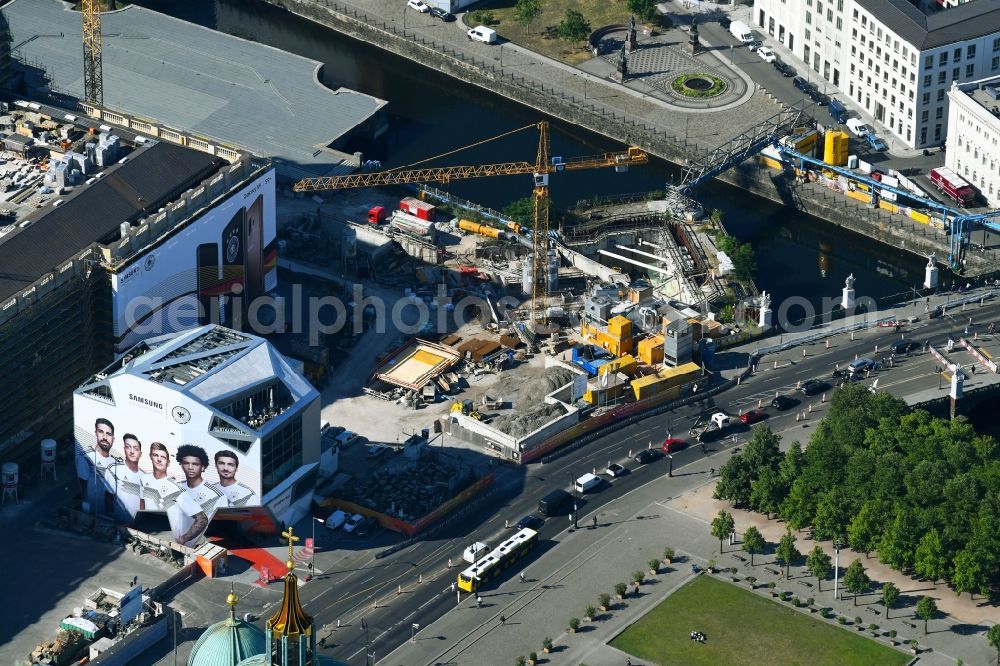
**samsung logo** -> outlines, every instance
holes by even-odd
[[[128,280],[138,274],[141,268],[141,267],[138,263],[131,268],[127,271],[121,275],[120,280],[123,282]]]
[[[160,410],[164,409],[162,403],[156,402],[147,398],[135,395],[130,393],[128,397],[132,401],[144,406]]]

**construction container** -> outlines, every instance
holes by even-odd
[[[847,164],[849,153],[849,137],[847,133],[839,130],[828,130],[825,135],[824,158],[824,163],[834,166],[843,166]]]
[[[436,207],[432,204],[420,200],[413,197],[406,197],[399,202],[399,210],[403,211],[420,219],[427,221],[435,221]]]
[[[669,380],[653,375],[632,380],[631,385],[635,396],[637,400],[643,400],[665,392],[674,392],[673,398],[679,397],[680,393],[680,386],[671,386]]]
[[[664,353],[663,344],[664,340],[663,336],[653,336],[641,340],[638,344],[638,357],[641,362],[647,365],[655,365],[661,363],[664,357]]]
[[[635,372],[638,364],[636,358],[628,354],[612,360],[602,366],[598,367],[598,377],[610,373],[621,373],[629,376]]]
[[[688,362],[675,367],[665,368],[657,372],[657,376],[665,381],[667,386],[679,386],[693,381],[701,375],[701,367],[697,364],[692,362]]]

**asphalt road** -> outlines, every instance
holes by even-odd
[[[339,550],[337,567],[324,569],[324,552],[319,553],[317,565],[323,574],[300,590],[304,605],[317,621],[319,638],[325,638],[327,654],[356,663],[363,658],[365,646],[364,618],[375,657],[380,658],[409,638],[413,621],[425,627],[456,604],[450,585],[462,566],[461,551],[476,540],[495,544],[511,531],[503,526],[537,510],[537,500],[555,488],[568,488],[574,478],[615,461],[630,467],[630,474],[608,483],[598,492],[587,496],[578,513],[582,526],[601,514],[602,507],[622,495],[667,473],[665,459],[641,467],[628,459],[628,453],[661,441],[668,434],[683,437],[699,417],[721,409],[734,416],[763,402],[770,415],[768,422],[775,431],[794,427],[796,412],[805,411],[807,400],[818,406],[819,396],[803,400],[801,406],[781,413],[766,406],[776,393],[796,394],[796,383],[813,378],[829,379],[836,364],[842,367],[858,356],[873,356],[876,343],[882,351],[900,336],[890,328],[877,328],[856,334],[854,342],[846,334],[831,338],[829,349],[822,342],[765,357],[752,377],[715,398],[715,403],[692,405],[627,426],[546,464],[498,470],[497,490],[477,511],[432,540],[420,541],[382,560],[374,560],[374,550],[357,551],[347,557]],[[904,335],[942,345],[949,336],[961,334],[971,315],[975,330],[984,331],[988,322],[1000,319],[1000,301],[987,302],[985,306],[971,305],[935,320],[922,320],[905,328]],[[934,360],[929,354],[919,353],[897,360],[892,369],[878,373],[879,387],[903,395],[934,387]],[[344,535],[324,533],[317,535],[320,549],[370,546]],[[748,437],[748,427],[737,438],[709,444],[707,455],[720,456],[720,466],[726,453]],[[571,525],[566,515],[549,519],[541,529],[542,544]],[[696,445],[674,455],[675,471],[706,454]],[[808,438],[815,417],[803,424],[802,440]],[[381,535],[382,541],[391,542],[391,535]],[[447,569],[447,559],[451,558],[455,567]],[[900,314],[909,314],[910,308],[900,308]],[[501,579],[517,575],[515,569]],[[746,363],[745,358],[729,360]]]

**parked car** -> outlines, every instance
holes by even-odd
[[[434,16],[444,22],[452,22],[456,20],[455,16],[449,12],[438,7],[431,7],[429,11],[432,16]]]
[[[628,472],[627,468],[617,463],[610,463],[605,470],[605,474],[606,474],[612,478],[618,478],[624,475]]]
[[[376,519],[372,517],[365,517],[355,529],[355,534],[360,537],[366,537],[378,527],[378,523]]]
[[[351,533],[355,532],[359,525],[363,522],[366,517],[361,514],[357,513],[353,515],[344,523],[343,528],[344,532]]]
[[[933,319],[942,317],[944,313],[944,310],[942,306],[939,305],[928,313],[928,318]]]
[[[756,50],[758,57],[759,57],[766,62],[772,63],[776,61],[777,57],[774,53],[769,47],[761,46]]]
[[[529,514],[521,518],[516,525],[516,529],[520,530],[523,529],[528,529],[539,530],[544,524],[544,519],[533,514]]]
[[[752,52],[762,47],[762,43],[756,40],[750,40],[747,44],[748,49]]]
[[[797,405],[799,401],[787,395],[779,395],[772,400],[770,404],[772,408],[782,411],[789,409]]]
[[[829,102],[828,111],[833,119],[840,123],[845,123],[849,117],[848,111],[845,105],[840,100],[833,99]]]
[[[762,421],[768,417],[768,415],[763,409],[753,409],[755,410],[750,410],[740,415],[739,420],[742,424],[750,425]]]
[[[920,345],[918,342],[911,340],[900,340],[893,343],[890,347],[891,352],[895,354],[906,354],[914,350],[919,349]]]
[[[809,91],[807,93],[811,100],[821,106],[824,106],[828,104],[830,99],[828,96],[818,90],[814,87],[810,87]]]
[[[780,59],[776,58],[772,63],[776,70],[780,73],[785,77],[793,77],[796,73],[794,69]]]
[[[807,396],[811,396],[816,395],[826,390],[830,387],[829,384],[821,380],[815,379],[811,379],[802,383],[800,390],[801,393]]]
[[[664,453],[670,454],[681,450],[687,447],[688,443],[684,440],[679,438],[668,438],[663,443],[661,448]]]
[[[430,7],[421,0],[407,0],[407,7],[415,10],[421,13],[427,13],[430,11]]]
[[[637,464],[648,464],[664,457],[664,453],[659,449],[645,449],[638,452],[633,459]]]
[[[811,84],[805,79],[801,77],[795,77],[793,80],[793,84],[796,88],[806,94],[811,88]]]
[[[873,132],[869,132],[864,138],[872,149],[878,151],[885,151],[887,148],[887,143]]]
[[[343,526],[349,517],[347,513],[337,508],[326,520],[325,523],[326,527],[332,530],[336,530]]]
[[[861,119],[855,118],[850,118],[845,123],[849,130],[858,137],[865,137],[871,130]]]

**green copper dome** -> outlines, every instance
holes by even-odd
[[[342,662],[330,657],[323,655],[316,655],[311,661],[308,666],[350,666],[346,662]],[[267,654],[259,654],[248,658],[238,664],[238,666],[273,666]]]
[[[197,641],[188,660],[188,666],[235,666],[249,657],[266,653],[267,645],[265,633],[258,628],[236,617],[235,608],[238,598],[232,591],[226,599],[231,611],[228,619],[210,626]]]

